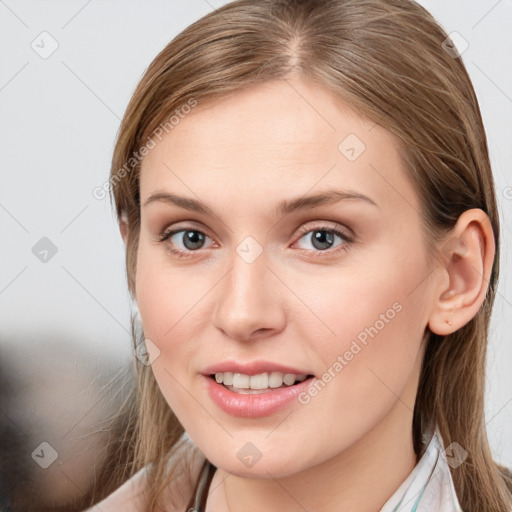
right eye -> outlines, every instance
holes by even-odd
[[[159,235],[159,241],[162,242],[172,241],[172,246],[168,249],[181,257],[186,257],[188,253],[195,252],[203,247],[206,239],[211,239],[204,233],[196,229],[190,228],[167,230]],[[176,250],[175,246],[179,246]]]

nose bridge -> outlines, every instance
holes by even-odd
[[[277,285],[277,281],[267,266],[269,262],[267,256],[260,244],[250,237],[246,237],[236,248],[230,260],[230,269],[217,293],[217,302],[213,318],[214,325],[230,337],[240,339],[249,339],[259,332],[282,329],[284,320],[283,304],[279,304],[282,295],[271,287]]]

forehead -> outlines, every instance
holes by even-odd
[[[325,188],[342,187],[378,197],[385,203],[390,203],[393,189],[403,196],[402,200],[417,204],[417,199],[403,167],[399,143],[394,136],[375,123],[358,115],[345,103],[321,86],[297,80],[275,81],[241,90],[213,103],[197,106],[158,142],[142,162],[140,185],[141,201],[145,199],[157,188],[185,194],[225,201],[227,197],[252,202],[264,202],[277,195],[285,196],[287,190],[305,194],[314,187],[317,192]]]

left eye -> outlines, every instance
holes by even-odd
[[[316,229],[310,230],[302,236],[300,240],[304,239],[309,241],[310,245],[315,249],[319,251],[324,251],[332,248],[336,237],[342,240],[339,245],[344,242],[350,242],[349,238],[339,231],[335,229],[329,228],[318,228]]]

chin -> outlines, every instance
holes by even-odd
[[[247,446],[245,451],[239,450],[231,450],[224,448],[221,453],[207,453],[203,452],[211,463],[229,473],[242,478],[256,478],[260,479],[277,478],[284,478],[292,475],[307,468],[305,463],[298,461],[296,457],[285,457],[277,450],[273,450],[273,455],[265,457],[265,454],[260,452],[260,456],[254,451],[252,461],[250,456],[251,449]]]

